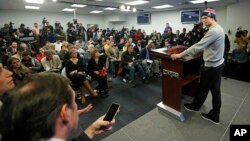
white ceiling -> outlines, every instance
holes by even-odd
[[[59,0],[56,2],[52,2],[52,0],[43,0],[46,1],[42,4],[29,4],[25,3],[25,0],[0,0],[0,9],[4,9],[25,10],[25,5],[36,6],[40,6],[40,7],[39,11],[54,12],[62,12],[62,9],[67,8],[73,8],[70,6],[74,3],[81,4],[89,5],[87,7],[81,8],[77,8],[76,13],[81,14],[89,14],[90,11],[97,10],[103,11],[105,12],[101,13],[101,14],[105,15],[117,13],[125,13],[127,14],[131,12],[121,12],[119,9],[120,6],[128,2],[135,1],[133,0],[105,0],[101,1],[93,0]],[[141,5],[133,6],[130,7],[135,7],[140,11],[152,11],[163,11],[167,10],[186,9],[202,8],[204,7],[204,3],[200,4],[190,4],[187,2],[191,0],[147,0],[150,2],[149,3]],[[218,2],[212,2],[208,3],[208,7],[212,7],[223,6],[238,2],[240,1],[238,0],[221,0]],[[162,9],[157,10],[152,8],[154,6],[164,5],[167,4],[172,5],[175,7]],[[106,11],[102,10],[105,8],[103,7],[114,7],[119,8],[113,11]]]

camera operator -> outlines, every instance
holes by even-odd
[[[7,66],[7,60],[8,60],[10,56],[8,55],[7,54],[6,49],[7,51],[6,41],[2,38],[0,36],[0,59],[1,61],[0,62],[4,65],[2,66]]]
[[[85,36],[86,30],[84,26],[83,27],[82,23],[79,23],[79,28],[77,29],[78,31],[78,35],[80,38],[81,39],[84,41],[85,41]]]
[[[76,40],[76,31],[74,26],[73,23],[68,22],[67,27],[68,25],[67,34],[67,38],[69,43],[73,44]]]
[[[207,29],[203,29],[203,23],[197,23],[199,24],[194,24],[194,28],[192,29],[192,33],[193,37],[192,35],[193,41],[193,43],[197,43],[198,42],[202,39],[204,35],[207,31]]]
[[[55,34],[59,34],[60,36],[61,30],[60,29],[61,27],[62,29],[61,24],[60,22],[55,22],[55,31],[54,32]]]
[[[64,40],[65,39],[65,35],[63,31],[63,27],[62,27],[60,22],[55,22],[55,28],[54,33],[57,39]]]
[[[52,25],[51,26],[47,20],[46,25],[46,27],[50,29],[51,33],[54,33],[54,29]]]
[[[9,24],[4,24],[4,26],[5,27],[1,28],[1,35],[3,38],[4,39],[5,39],[8,46],[11,42],[10,26]]]
[[[237,33],[236,31],[235,40],[234,42],[237,44],[237,47],[242,49],[246,49],[246,47],[248,43],[249,39],[248,41],[247,33],[246,36],[243,30],[241,30],[241,27],[239,27]]]
[[[33,34],[34,36],[38,36],[40,32],[40,30],[38,24],[39,23],[34,23],[34,27],[32,28]]]

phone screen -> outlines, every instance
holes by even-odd
[[[112,104],[109,109],[104,118],[105,121],[107,121],[111,122],[115,116],[117,112],[118,108],[119,110],[120,105],[116,103],[112,103]]]

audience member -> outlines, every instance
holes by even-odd
[[[151,40],[151,43],[149,40],[147,47],[144,49],[143,49],[141,53],[142,65],[147,75],[149,76],[150,70],[149,70],[150,68],[153,72],[155,76],[160,76],[159,65],[159,60],[158,60],[154,58],[153,57],[150,53],[151,50],[154,49],[154,44]],[[152,66],[149,68],[148,70],[148,66]]]
[[[36,56],[36,58],[39,62],[40,64],[41,62],[41,60],[45,57],[44,50],[43,48],[39,48],[39,50]]]
[[[82,61],[82,60],[77,58],[77,51],[76,49],[72,49],[69,53],[70,53],[70,58],[66,63],[65,67],[67,76],[71,81],[74,87],[79,88],[82,95],[81,102],[84,103],[85,103],[86,100],[85,95],[85,91],[83,87],[84,86],[85,86],[92,96],[97,96],[88,80],[85,78],[86,74],[84,69],[84,65]]]
[[[11,57],[8,61],[8,68],[13,74],[14,83],[17,85],[18,85],[22,82],[29,77],[30,71],[30,69],[26,67],[22,64],[20,59],[15,57]]]
[[[99,52],[95,49],[91,52],[91,58],[88,63],[88,71],[89,75],[98,81],[98,84],[97,89],[99,92],[98,94],[103,97],[104,97],[108,96],[108,92],[107,87],[108,89],[107,78],[107,74],[106,70],[104,66],[104,62],[103,59],[100,58],[100,56]]]
[[[141,63],[133,49],[133,46],[128,44],[127,47],[127,51],[123,52],[123,53],[121,57],[121,62],[124,69],[128,70],[129,74],[129,81],[127,81],[131,84],[132,88],[134,86],[134,82],[135,70],[136,67],[139,70],[141,77],[143,81],[146,79],[144,71],[141,65]]]
[[[17,42],[13,41],[11,44],[11,46],[6,49],[8,50],[6,50],[8,55],[11,56],[12,56],[17,53],[17,46],[18,48]]]
[[[116,75],[116,65],[120,63],[119,49],[113,44],[112,43],[110,48],[109,46],[109,48],[106,52],[107,57],[110,64],[111,74],[112,72],[113,77],[116,77],[117,73]]]
[[[24,48],[20,46],[18,47],[17,48],[17,53],[12,56],[12,57],[19,58],[17,59],[22,60],[23,56]]]
[[[62,66],[61,60],[60,59],[58,55],[53,55],[53,51],[51,50],[47,50],[44,52],[45,56],[41,61],[41,63],[45,71],[48,71],[59,72]]]
[[[0,131],[2,134],[2,141],[31,141],[46,140],[50,141],[59,140],[67,140],[77,128],[79,120],[79,114],[86,113],[92,108],[90,104],[87,108],[79,111],[75,99],[75,94],[71,87],[68,79],[64,77],[59,74],[51,73],[40,73],[35,75],[26,82],[9,92],[9,94],[3,101],[3,105],[0,111]],[[109,126],[114,124],[114,119],[112,122],[104,121],[102,116],[93,123],[78,137],[72,140],[75,141],[89,141],[96,135],[105,132],[101,127],[104,126]]]
[[[32,73],[36,73],[40,71],[41,71],[42,66],[41,65],[38,60],[30,55],[29,52],[24,52],[23,54],[23,58],[21,62],[22,62],[22,64],[28,68],[29,68]]]

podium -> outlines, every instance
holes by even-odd
[[[161,48],[159,49],[155,49],[150,52],[153,56],[161,59],[162,82],[162,100],[163,101],[158,104],[157,105],[159,109],[171,114],[179,118],[180,121],[184,121],[185,117],[181,111],[181,104],[182,94],[188,95],[192,97],[194,96],[197,89],[199,77],[200,69],[200,67],[202,59],[200,55],[198,55],[194,57],[189,56],[175,60],[172,60],[170,56],[172,52],[169,52],[167,48]],[[178,46],[177,46],[173,48],[178,48]],[[182,50],[181,51],[178,49],[180,53]]]

